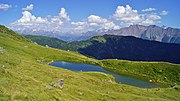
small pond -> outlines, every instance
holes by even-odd
[[[98,66],[87,64],[77,63],[73,63],[60,61],[58,62],[53,62],[48,65],[55,66],[61,68],[62,68],[78,72],[80,71],[87,72],[102,72],[108,74],[109,74],[115,77],[116,82],[124,84],[126,84],[139,87],[146,88],[156,88],[157,86],[148,82],[133,78],[126,76],[124,76],[110,72]]]

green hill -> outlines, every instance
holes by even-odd
[[[180,62],[180,53],[179,55],[180,49],[180,44],[166,43],[159,42],[146,40],[141,39],[130,36],[124,36],[110,35],[96,36],[84,41],[67,42],[54,38],[50,38],[43,36],[39,36],[25,35],[25,37],[41,45],[45,46],[47,45],[51,47],[66,50],[75,51],[87,56],[96,58],[97,59],[118,59],[136,61],[157,61],[157,62],[161,61],[175,63],[179,64]]]
[[[120,73],[135,74],[136,71],[139,71],[139,75],[145,75],[144,79],[145,78],[150,78],[150,74],[145,72],[146,67],[148,67],[149,72],[156,71],[160,68],[164,70],[158,71],[151,75],[156,75],[158,72],[159,76],[157,78],[163,77],[166,74],[168,79],[171,75],[178,79],[179,74],[177,75],[176,73],[180,73],[179,71],[180,66],[178,65],[163,63],[156,65],[158,63],[140,63],[132,62],[117,60],[101,60],[101,61],[86,57],[78,53],[65,51],[41,46],[27,40],[23,37],[12,31],[8,29],[3,26],[0,26],[0,101],[10,101],[8,100],[17,101],[33,101],[31,100],[40,101],[49,101],[53,100],[60,101],[75,101],[79,100],[86,101],[95,101],[100,100],[100,101],[139,100],[139,101],[146,100],[167,101],[171,100],[178,101],[180,100],[180,94],[177,90],[170,88],[162,88],[158,91],[156,88],[150,89],[140,88],[121,84],[117,84],[112,76],[102,73],[87,73],[81,72],[79,73],[59,68],[53,67],[46,64],[52,61],[65,61],[87,63],[101,65],[106,69],[111,70],[115,72],[115,69],[119,69],[116,72]],[[64,88],[62,89],[50,86],[50,84],[59,80],[60,79],[64,79],[65,83]],[[171,83],[177,82],[179,85],[179,79],[174,81],[170,77],[169,81],[161,80],[158,81],[173,84]],[[140,66],[142,66],[143,70],[139,70]],[[148,64],[154,65],[152,67]],[[135,68],[131,68],[132,65]],[[164,65],[166,68],[163,69]],[[177,72],[174,73],[175,69]],[[152,68],[157,68],[155,70]],[[154,76],[151,77],[155,79]],[[166,72],[162,72],[165,70]],[[160,67],[158,66],[163,65]]]
[[[26,35],[25,35],[23,35],[24,37],[28,39],[41,45],[45,46],[47,45],[51,47],[60,49],[65,50],[76,51],[80,48],[83,48],[88,46],[91,45],[91,40],[86,41],[82,41],[68,42],[63,41],[56,38],[54,38],[43,36]]]

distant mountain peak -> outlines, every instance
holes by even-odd
[[[161,42],[170,43],[176,43],[180,44],[180,29],[176,28],[166,27],[168,28],[158,26],[156,25],[151,25],[147,26],[141,25],[130,25],[129,27],[125,27],[118,30],[110,30],[106,32],[97,33],[96,31],[96,35],[101,35],[108,34],[115,35],[128,36],[132,36],[148,40],[152,40]],[[82,35],[87,36],[89,37],[90,36],[86,34],[90,34],[88,33]]]
[[[155,25],[151,25],[147,26],[141,25],[135,24],[137,25],[130,25],[129,27],[125,27],[120,29],[113,29],[109,30],[103,29],[99,30],[91,31],[80,33],[70,33],[72,32],[67,33],[63,33],[52,31],[32,30],[22,30],[17,32],[26,34],[35,35],[41,35],[50,37],[54,37],[65,41],[79,41],[88,39],[94,36],[98,36],[106,34],[116,35],[127,36],[133,36],[139,38],[145,39],[147,40],[151,40],[168,43],[176,43],[180,44],[180,29],[176,28],[174,28],[163,26],[162,27]]]

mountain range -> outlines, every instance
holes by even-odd
[[[0,26],[0,101],[51,101],[55,100],[62,101],[60,100],[67,101],[81,100],[84,101],[118,101],[121,99],[126,101],[130,100],[137,101],[145,100],[160,101],[179,101],[180,81],[180,65],[161,62],[137,62],[122,60],[111,59],[103,60],[98,60],[91,58],[85,56],[75,52],[67,51],[41,46],[30,41],[20,35],[9,29],[4,26]],[[65,69],[59,68],[54,67],[47,64],[54,61],[60,61],[80,63],[92,64],[100,66],[109,71],[118,74],[122,74],[145,81],[152,80],[151,84],[152,83],[158,84],[160,88],[141,88],[115,82],[115,78],[107,74],[102,73],[98,72],[76,72]],[[64,79],[64,87],[60,89],[58,81]],[[102,38],[94,38],[94,40],[97,40],[102,43],[106,41]],[[176,84],[173,88],[169,88],[170,86]]]
[[[166,27],[165,26],[161,27],[154,25],[147,26],[139,25],[131,25],[131,26],[123,28],[116,30],[104,30],[90,31],[82,33],[69,33],[51,32],[46,32],[42,30],[38,31],[26,30],[16,31],[23,34],[40,35],[51,37],[53,37],[66,41],[80,41],[90,39],[91,37],[103,35],[107,34],[114,35],[129,36],[133,36],[139,38],[145,39],[147,40],[151,40],[168,43],[180,43],[180,29],[176,28]]]
[[[56,38],[51,38],[43,36],[39,36],[25,35],[25,37],[41,45],[71,51],[75,51],[90,57],[93,57],[97,59],[121,59],[125,60],[142,61],[162,61],[176,63],[180,63],[180,44],[168,43],[164,43],[156,41],[151,41],[138,38],[131,36],[126,36],[110,35],[96,36],[91,38],[87,40],[81,41],[68,42],[60,40]]]
[[[131,26],[123,28],[116,30],[109,30],[105,32],[104,31],[88,32],[87,32],[83,34],[82,35],[79,40],[82,40],[91,38],[93,36],[109,34],[112,35],[131,36],[138,37],[136,38],[141,38],[143,39],[156,41],[168,43],[180,43],[180,29],[176,28],[170,28],[172,27],[165,28],[167,27],[161,27],[154,25],[147,26],[139,25],[131,25]]]

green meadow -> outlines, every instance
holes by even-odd
[[[180,99],[179,84],[180,86],[180,65],[160,62],[134,62],[122,60],[98,60],[84,56],[76,52],[67,51],[56,49],[44,47],[30,41],[3,26],[0,26],[0,100],[3,101],[68,101],[130,101],[128,100],[135,101],[179,101]],[[121,84],[116,83],[113,77],[109,75],[103,73],[93,72],[75,72],[68,70],[60,68],[49,66],[48,63],[54,61],[62,61],[94,64],[98,65],[109,71],[119,74],[127,75],[136,78],[142,79],[147,81],[152,80],[152,82],[163,87],[159,89],[155,88],[142,88]],[[64,78],[64,88],[62,89],[55,87],[50,87],[51,83],[59,80]],[[169,86],[175,83],[178,85],[174,89]]]

